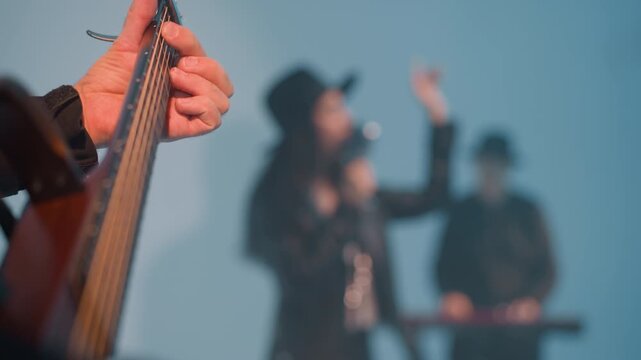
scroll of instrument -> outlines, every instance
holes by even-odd
[[[177,64],[177,52],[168,46],[159,32],[167,21],[181,23],[172,0],[160,0],[157,13],[150,27],[127,93],[116,133],[104,161],[83,181],[70,159],[62,141],[54,136],[43,136],[61,166],[53,166],[54,161],[45,161],[49,169],[33,176],[26,185],[32,201],[15,228],[1,272],[0,311],[0,325],[4,340],[0,346],[7,344],[20,344],[39,356],[69,359],[102,359],[110,356],[113,352],[142,213],[156,150],[163,134],[170,91],[169,70]],[[29,112],[28,105],[21,110]]]

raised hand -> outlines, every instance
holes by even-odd
[[[229,99],[233,93],[233,86],[222,66],[206,54],[198,40],[190,30],[174,23],[166,23],[162,30],[162,35],[167,43],[178,51],[181,57],[177,66],[171,70],[170,75],[173,91],[168,108],[166,130],[166,140],[170,140],[201,135],[213,131],[221,125],[221,116],[229,110]],[[142,45],[143,37],[155,13],[158,4],[157,0],[133,0],[122,31],[118,39],[105,54],[91,67],[87,73],[75,86],[79,94],[83,105],[84,125],[95,144],[101,147],[109,142],[114,133],[127,89],[131,80],[136,60]]]
[[[429,114],[432,122],[436,125],[443,125],[448,121],[449,113],[447,102],[440,88],[439,83],[441,75],[440,70],[431,69],[424,65],[416,66],[412,69],[412,84],[415,95],[421,104],[425,107]]]

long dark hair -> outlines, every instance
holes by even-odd
[[[249,220],[249,233],[247,245],[248,254],[255,257],[264,258],[273,249],[265,237],[269,237],[271,241],[278,241],[265,233],[274,231],[282,234],[283,229],[296,232],[298,227],[302,225],[300,221],[301,212],[309,210],[309,203],[311,199],[311,186],[315,179],[324,177],[328,179],[338,187],[338,176],[334,176],[337,172],[338,162],[335,154],[326,154],[320,149],[317,132],[311,120],[294,131],[282,137],[274,148],[268,153],[270,158],[260,178],[252,196]]]

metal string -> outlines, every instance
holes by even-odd
[[[143,100],[134,117],[135,129],[129,133],[127,143],[133,147],[130,151],[124,150],[122,163],[114,183],[113,194],[104,223],[106,233],[100,235],[95,257],[92,263],[85,291],[79,307],[78,320],[72,333],[72,353],[76,356],[91,357],[91,354],[101,354],[108,350],[108,343],[116,321],[114,314],[119,309],[123,291],[123,277],[127,274],[132,247],[132,239],[137,226],[144,186],[147,179],[147,173],[150,167],[149,158],[158,141],[162,131],[161,111],[166,108],[169,92],[167,76],[172,51],[161,39],[160,30],[166,19],[167,8],[159,27],[151,61],[152,66],[146,77],[141,96]],[[155,100],[151,111],[149,102]],[[112,276],[113,271],[117,271],[117,276]],[[127,201],[126,207],[120,204]],[[141,126],[145,127],[139,135]]]

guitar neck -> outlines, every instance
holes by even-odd
[[[164,132],[165,118],[170,92],[169,70],[176,65],[177,57],[175,50],[168,46],[160,34],[163,24],[169,21],[180,22],[172,1],[162,0],[158,12],[151,26],[154,30],[153,35],[147,39],[148,44],[141,50],[137,64],[120,118],[116,132],[111,144],[108,157],[109,165],[108,179],[115,181],[119,179],[128,185],[127,193],[135,190],[144,191],[153,163],[156,148]]]
[[[86,246],[81,257],[84,261],[78,266],[76,280],[82,292],[77,315],[72,331],[69,351],[73,357],[86,358],[100,358],[110,354],[117,329],[144,203],[157,147],[163,135],[168,103],[171,92],[169,70],[175,65],[178,58],[176,52],[166,44],[160,33],[164,24],[169,21],[180,23],[172,0],[160,0],[157,14],[152,24],[153,36],[148,37],[147,44],[140,53],[115,136],[104,164],[106,175],[99,190],[94,208],[93,219],[87,227]]]

